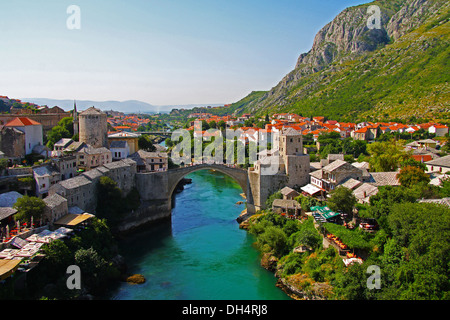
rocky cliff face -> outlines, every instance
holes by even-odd
[[[389,37],[395,41],[407,33],[417,28],[427,20],[437,15],[443,4],[443,1],[423,0],[407,0],[403,5],[389,20],[386,26],[386,30]]]
[[[328,65],[337,59],[341,59],[350,54],[359,54],[366,51],[372,51],[376,49],[378,45],[389,43],[389,38],[385,28],[368,30],[367,21],[370,16],[367,12],[367,6],[359,6],[352,8],[348,8],[342,12],[331,22],[319,31],[316,36],[311,51],[300,56],[297,62],[296,69],[302,69],[302,71],[317,71]],[[381,16],[381,21],[385,21],[389,19],[389,15],[382,11]]]
[[[324,83],[324,76],[313,76],[324,69],[333,72],[336,66],[346,61],[351,61],[358,57],[377,50],[389,43],[395,42],[399,38],[418,27],[432,16],[438,14],[441,7],[445,2],[444,0],[379,0],[371,3],[345,9],[332,21],[325,26],[317,33],[311,50],[307,53],[301,54],[297,62],[295,69],[283,78],[278,85],[273,88],[264,95],[248,103],[246,107],[246,112],[257,113],[259,109],[271,106],[286,106],[302,96],[302,92],[295,92],[299,85],[304,86],[302,90],[304,91]],[[372,4],[379,7],[381,11],[381,29],[368,29],[367,22],[372,14],[368,9]]]

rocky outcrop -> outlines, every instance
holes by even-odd
[[[261,262],[261,266],[269,271],[274,272],[276,271],[278,259],[270,253],[265,253],[262,255]]]
[[[391,38],[395,41],[407,33],[417,28],[427,20],[431,18],[437,14],[442,6],[443,2],[441,1],[413,0],[407,0],[404,4],[391,18],[388,23],[386,29],[390,38]]]
[[[126,282],[133,284],[142,284],[146,282],[146,280],[144,276],[140,274],[134,274],[134,275],[127,277]]]
[[[348,8],[343,11],[331,22],[319,31],[315,37],[312,49],[307,53],[300,56],[295,67],[303,72],[316,72],[338,59],[343,58],[349,54],[359,54],[368,51],[373,51],[381,44],[385,44],[389,42],[389,38],[385,28],[377,29],[368,29],[367,25],[367,21],[370,16],[367,12],[367,6],[357,6],[359,7]],[[387,21],[389,17],[386,12],[382,12],[381,17],[381,21]]]
[[[327,300],[332,290],[332,288],[328,283],[310,282],[306,276],[302,275],[294,275],[297,277],[304,278],[303,281],[311,283],[307,288],[308,289],[303,288],[291,280],[292,276],[288,278],[279,278],[277,282],[276,286],[283,290],[287,295],[293,299],[298,300]]]

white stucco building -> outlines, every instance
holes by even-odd
[[[33,149],[37,146],[43,145],[43,128],[41,124],[33,120],[26,117],[17,117],[6,124],[5,127],[9,127],[14,128],[24,133],[25,133],[25,154],[27,155],[32,153]]]

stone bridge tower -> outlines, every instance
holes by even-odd
[[[94,107],[92,107],[80,113],[78,121],[79,123],[79,141],[83,142],[96,148],[103,147],[108,147],[107,134],[107,115],[100,110]]]

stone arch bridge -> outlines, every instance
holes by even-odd
[[[187,166],[175,169],[171,169],[167,171],[168,179],[168,195],[170,199],[177,185],[184,177],[193,172],[203,170],[214,170],[222,173],[232,178],[239,184],[242,189],[244,194],[246,195],[247,203],[251,203],[252,199],[250,190],[248,174],[247,170],[231,166],[216,164],[199,164],[197,165]]]
[[[141,205],[139,209],[133,212],[125,218],[120,228],[124,230],[131,229],[156,220],[168,218],[171,216],[172,204],[172,197],[175,189],[178,184],[184,177],[193,172],[203,170],[214,170],[222,173],[230,177],[238,183],[246,197],[246,204],[247,216],[251,215],[262,209],[267,197],[275,190],[280,189],[286,182],[285,176],[276,175],[272,176],[260,176],[253,172],[233,166],[218,164],[198,164],[178,168],[160,172],[136,173],[135,185],[140,195],[141,201]]]

